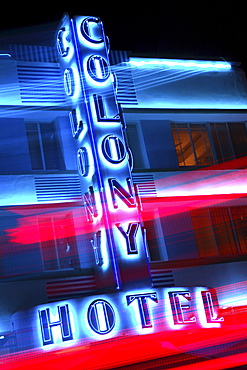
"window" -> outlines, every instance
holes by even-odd
[[[231,207],[231,215],[233,224],[236,231],[236,235],[238,244],[239,251],[244,254],[247,253],[247,207],[245,206],[234,206],[236,207]]]
[[[168,260],[167,249],[162,229],[162,218],[160,218],[159,209],[155,207],[152,212],[152,217],[148,211],[147,213],[143,212],[144,221],[144,225],[146,232],[147,244],[151,261]]]
[[[238,205],[236,206],[216,206],[199,208],[178,212],[177,208],[159,207],[157,212],[143,212],[144,226],[146,230],[148,250],[152,261],[172,261],[191,260],[201,258],[211,258],[218,257],[225,258],[226,260],[239,257],[246,258],[247,252],[247,205]]]
[[[143,147],[141,143],[140,134],[138,131],[138,127],[136,123],[132,124],[128,124],[125,132],[126,134],[127,144],[131,151],[133,158],[133,168],[136,169],[142,169],[147,167],[144,153],[145,149]]]
[[[31,163],[33,170],[60,170],[64,169],[64,164],[61,151],[58,142],[54,128],[53,124],[41,123],[37,123],[26,123],[26,130],[29,150]]]
[[[191,211],[191,214],[193,226],[200,257],[221,256],[228,255],[247,254],[247,206],[233,206],[231,207],[215,207],[198,209]]]
[[[41,249],[44,267],[44,270],[55,270],[77,268],[79,267],[79,260],[76,242],[75,237],[75,232],[73,220],[71,214],[67,214],[65,217],[61,218],[44,217],[44,218],[39,217],[38,221],[41,245]]]
[[[207,166],[215,163],[219,163],[246,155],[247,141],[247,137],[245,125],[244,123],[223,123],[197,124],[186,123],[182,124],[173,123],[171,125],[172,133],[177,155],[179,166]]]
[[[244,123],[210,123],[210,130],[215,151],[217,161],[221,162],[225,161],[243,156],[247,154],[247,138],[246,131]]]
[[[146,211],[143,212],[143,218],[144,226],[146,230],[147,244],[151,261],[158,261],[160,260],[165,261],[186,260],[199,258],[199,254],[192,223],[189,211],[179,211],[171,205],[170,206],[166,204],[167,205],[160,205],[157,209],[152,204],[152,210]]]
[[[180,166],[198,166],[209,165],[213,163],[213,157],[208,135],[205,124],[172,124],[171,127],[175,146]]]
[[[233,149],[231,145],[231,142],[229,132],[227,128],[226,124],[218,123],[216,124],[212,123],[211,122],[210,127],[213,143],[215,150],[216,157],[219,162],[221,162],[225,160],[229,160],[233,158]]]

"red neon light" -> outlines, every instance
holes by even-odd
[[[36,206],[34,208],[30,207],[27,211],[26,207],[21,208],[21,207],[10,209],[14,213],[29,215],[19,218],[19,224],[17,228],[5,230],[9,237],[9,242],[23,245],[27,245],[48,240],[53,240],[54,236],[50,226],[50,220],[51,218],[55,219],[54,223],[59,225],[60,220],[64,219],[65,226],[68,213],[71,211],[74,222],[75,228],[72,228],[68,220],[67,223],[67,236],[80,235],[85,235],[94,232],[94,224],[85,221],[85,216],[82,212],[81,208],[72,208],[70,204],[70,208],[68,208],[61,210],[55,207],[53,212],[49,212],[36,215],[30,215],[37,209]],[[142,202],[145,207],[145,212],[142,213],[142,217],[143,221],[154,219],[153,209],[159,205],[159,216],[162,217],[179,214],[198,208],[207,207],[236,199],[240,199],[247,196],[247,194],[229,194],[227,195],[211,195],[187,196],[148,198],[143,198]],[[42,233],[40,231],[41,228],[46,231]],[[151,206],[151,210],[149,210],[149,203]],[[121,210],[117,214],[121,214]]]
[[[123,336],[110,340],[88,344],[82,344],[72,348],[47,352],[39,350],[25,352],[1,357],[1,369],[6,370],[44,370],[59,370],[64,369],[69,370],[118,369],[178,369],[182,370],[215,369],[225,369],[246,364],[246,355],[247,323],[236,325],[236,323],[225,326],[220,331],[213,329],[203,330],[192,330],[169,332],[165,332],[156,334],[142,335],[129,337]]]

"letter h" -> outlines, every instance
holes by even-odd
[[[67,304],[63,306],[58,306],[59,321],[51,322],[50,319],[50,312],[49,308],[43,310],[39,310],[39,317],[41,329],[43,344],[43,345],[47,345],[55,343],[54,342],[54,341],[52,333],[52,328],[55,326],[60,326],[61,331],[62,341],[72,340],[73,338],[70,321],[69,314],[69,309]]]

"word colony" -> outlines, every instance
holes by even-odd
[[[131,173],[131,155],[129,150],[126,146],[124,135],[125,125],[121,111],[116,101],[114,79],[109,66],[109,43],[104,34],[103,27],[100,19],[93,17],[75,17],[71,20],[65,16],[57,34],[57,48],[64,79],[64,87],[67,98],[67,102],[71,109],[69,115],[72,134],[77,143],[77,161],[86,212],[87,222],[91,225],[87,228],[92,231],[91,242],[94,252],[96,265],[99,270],[101,284],[114,285],[116,289],[122,289],[129,281],[129,272],[131,268],[131,282],[149,281],[149,274],[145,241],[145,233],[140,223],[139,204],[132,182]]]

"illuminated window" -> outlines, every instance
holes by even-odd
[[[180,166],[203,166],[213,164],[214,162],[212,151],[210,144],[209,137],[206,128],[206,124],[173,124],[171,125],[174,142],[179,163]]]
[[[76,242],[75,237],[75,232],[73,220],[71,214],[67,214],[65,217],[61,218],[44,217],[44,218],[39,217],[38,221],[39,227],[40,238],[42,257],[43,258],[44,270],[55,270],[77,268],[79,267],[79,260]]]
[[[247,137],[245,125],[244,123],[220,123],[200,124],[192,124],[188,123],[182,124],[173,123],[171,126],[173,137],[179,164],[179,166],[205,166],[230,160],[246,155],[247,141]]]
[[[58,142],[54,128],[53,124],[41,123],[31,122],[33,123],[26,123],[26,131],[31,163],[33,170],[60,170],[64,169],[64,164],[61,151]]]

